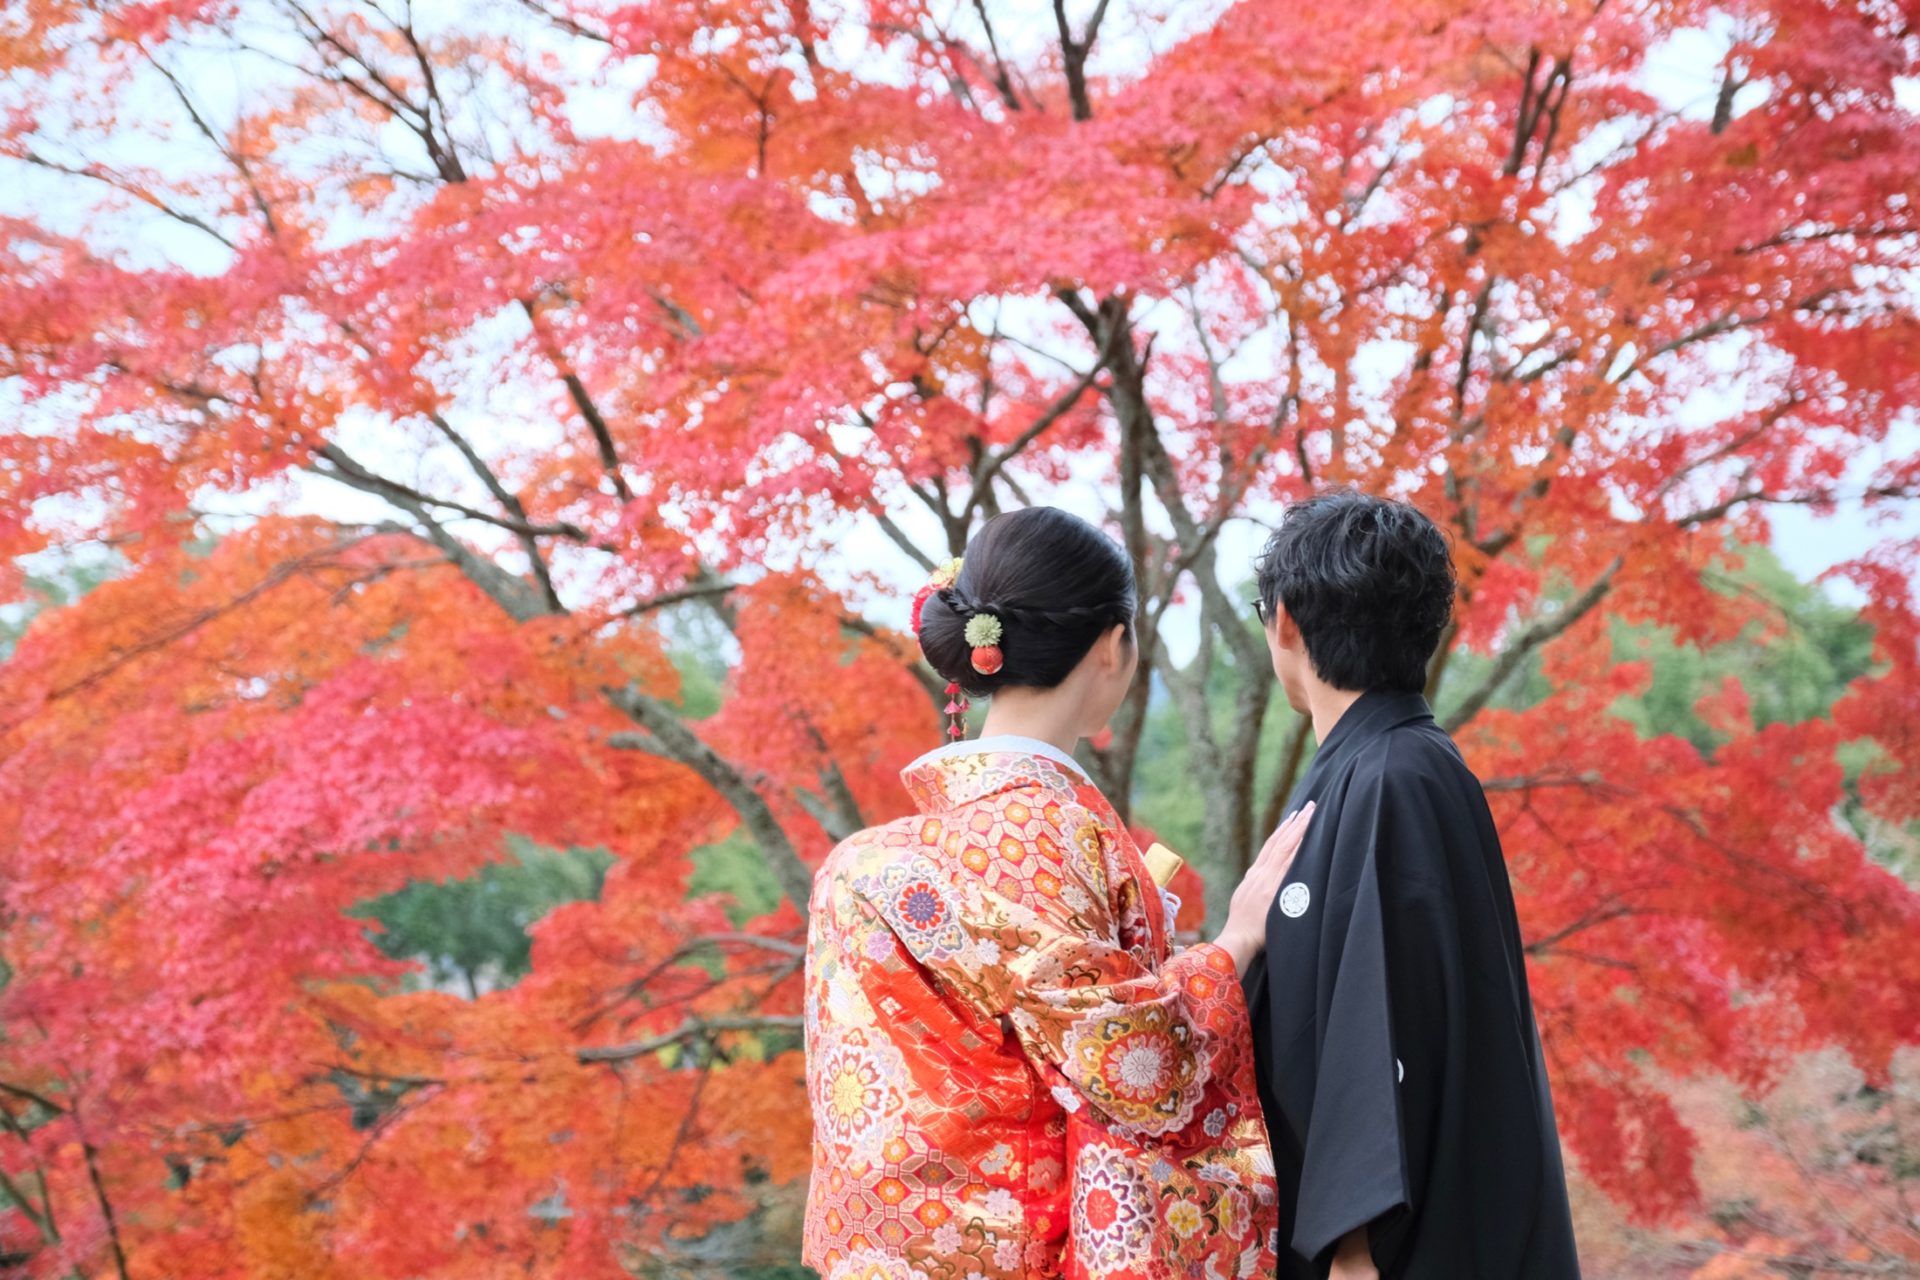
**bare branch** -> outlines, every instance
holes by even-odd
[[[984,30],[995,66],[995,71],[991,80],[1008,110],[1019,111],[1021,107],[1007,64],[999,48],[995,32],[983,0],[973,0],[973,4]]]
[[[46,1191],[42,1174],[42,1201],[37,1202],[4,1171],[0,1169],[0,1192],[32,1225],[40,1236],[43,1243],[50,1244],[59,1242],[60,1237],[54,1223],[51,1203],[45,1200]]]
[[[0,1079],[0,1092],[34,1104],[53,1114],[66,1114],[66,1109],[38,1092]]]
[[[1789,230],[1755,243],[1737,246],[1733,251],[1736,255],[1745,256],[1776,248],[1783,248],[1841,238],[1851,238],[1864,240],[1885,239],[1901,239],[1920,235],[1920,225],[1905,223],[1887,224],[1882,223],[1865,226],[1839,226],[1799,232]]]
[[[881,529],[893,543],[929,574],[937,567],[936,562],[922,551],[918,547],[900,526],[882,510],[876,509],[870,513]]]
[[[75,166],[52,160],[28,148],[18,156],[23,162],[54,172],[98,182],[131,196],[175,221],[204,233],[229,249],[237,249],[236,242],[199,216],[177,208],[153,192],[101,164]]]
[[[1478,714],[1531,653],[1566,631],[1592,611],[1606,596],[1624,560],[1618,557],[1574,598],[1521,629],[1501,652],[1491,671],[1450,716],[1443,727],[1453,734]]]
[[[675,1030],[623,1045],[584,1047],[574,1053],[580,1063],[614,1063],[632,1060],[690,1040],[705,1039],[722,1032],[795,1031],[804,1029],[804,1019],[798,1016],[782,1015],[694,1017]]]
[[[840,620],[841,628],[877,641],[892,651],[926,692],[937,710],[947,701],[944,682],[919,655],[914,641],[895,632],[886,630],[866,619],[855,615],[843,614]]]
[[[438,411],[430,411],[427,416],[468,463],[469,467],[512,520],[521,526],[515,532],[551,612],[564,612],[538,541],[539,535],[529,523],[527,512],[517,496],[507,489],[473,446]]]
[[[655,596],[621,610],[619,616],[636,616],[689,601],[710,599],[719,596],[724,596],[739,588],[737,584],[726,581],[698,581],[690,585]]]
[[[141,52],[151,66],[164,78],[198,130],[228,162],[240,176],[261,216],[263,225],[270,238],[279,238],[279,227],[271,206],[259,185],[248,159],[219,135],[198,108],[182,83],[166,66],[141,45]]]
[[[1728,312],[1654,347],[1643,357],[1635,359],[1610,380],[1616,383],[1623,382],[1645,364],[1705,340],[1728,333],[1765,324],[1785,313],[1816,310],[1819,304],[1837,293],[1839,289],[1830,287],[1815,292],[1779,308],[1743,315],[1737,312]]]
[[[1920,492],[1911,487],[1892,485],[1888,486],[1870,486],[1852,494],[1830,491],[1794,494],[1772,494],[1760,489],[1741,489],[1716,504],[1675,518],[1673,522],[1677,527],[1686,528],[1719,520],[1739,506],[1747,504],[1793,506],[1835,506],[1872,499],[1902,500],[1920,497]]]
[[[80,1129],[81,1146],[90,1184],[105,1225],[119,1280],[130,1280],[127,1256],[121,1238],[116,1210],[110,1198],[98,1165],[98,1151],[80,1123],[77,1107],[74,1112],[76,1127]]]
[[[330,466],[309,468],[315,473],[370,494],[385,497],[399,505],[409,504],[452,512],[457,516],[491,525],[516,534],[563,537],[578,541],[587,541],[586,531],[570,523],[536,524],[512,517],[504,517],[452,500],[437,497],[375,472],[354,460],[337,445],[330,443],[315,449],[314,455]]]
[[[802,712],[797,712],[808,736],[824,762],[819,772],[821,789],[819,793],[796,787],[796,798],[834,841],[841,841],[867,825],[856,799],[827,742],[811,719]]]
[[[772,951],[796,959],[803,959],[806,951],[804,944],[765,935],[735,932],[704,935],[693,938],[683,952],[705,946],[737,945]]]
[[[1074,119],[1082,122],[1091,118],[1092,109],[1085,71],[1085,67],[1108,7],[1109,0],[1100,0],[1083,36],[1078,38],[1073,35],[1065,9],[1065,0],[1054,0],[1053,7],[1062,50],[1064,68],[1067,78]]]
[[[1716,102],[1711,121],[1710,130],[1715,137],[1723,134],[1733,121],[1733,108],[1736,96],[1746,82],[1736,74],[1733,66],[1728,64],[1716,97]]]
[[[765,798],[761,796],[753,780],[717,753],[667,704],[633,689],[608,687],[603,691],[610,702],[646,731],[652,741],[623,734],[610,735],[609,745],[631,749],[638,747],[687,766],[717,791],[734,811],[762,851],[788,899],[805,916],[812,887],[812,871],[802,859]]]
[[[339,84],[376,105],[420,140],[442,181],[451,184],[464,183],[468,177],[451,137],[443,137],[435,123],[433,110],[436,96],[430,71],[428,75],[428,103],[420,105],[369,61],[367,57],[343,41],[295,0],[283,0],[289,10],[302,20],[311,39],[362,70],[366,80],[344,74],[335,77],[317,76],[325,82]],[[408,29],[395,24],[394,30],[420,50]]]
[[[610,36],[586,28],[570,17],[548,9],[536,0],[515,0],[523,7],[545,19],[561,30],[579,37],[601,43],[612,44]]]
[[[600,460],[610,479],[617,495],[623,503],[631,501],[633,494],[623,475],[617,449],[610,427],[568,359],[543,325],[532,302],[523,298],[519,303],[540,340],[549,360],[559,373],[577,410],[590,429],[598,448]]]
[[[355,461],[335,444],[327,444],[315,452],[331,465],[331,469],[313,468],[316,472],[381,497],[412,516],[421,527],[424,536],[447,555],[463,574],[517,621],[525,621],[554,611],[530,583],[517,577],[455,537],[428,512],[429,505],[449,508],[469,517],[513,529],[513,524],[460,505],[433,498],[398,482],[382,478]]]
[[[1453,419],[1456,424],[1462,421],[1466,394],[1470,382],[1476,341],[1486,330],[1488,309],[1496,280],[1490,276],[1483,284],[1475,298],[1470,311],[1453,388]],[[1456,428],[1455,437],[1456,441],[1462,437]]]
[[[964,515],[980,506],[994,479],[1008,463],[1029,447],[1047,430],[1074,408],[1107,364],[1108,354],[1103,350],[1095,365],[1080,376],[1073,386],[1060,396],[1017,436],[999,450],[988,454],[974,473],[973,489],[962,509]]]

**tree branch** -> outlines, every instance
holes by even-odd
[[[356,461],[336,444],[328,443],[314,450],[314,454],[335,469],[308,468],[318,474],[371,494],[388,498],[396,504],[437,508],[520,535],[565,537],[577,541],[588,541],[586,531],[570,523],[536,524],[512,517],[503,517],[453,500],[436,497],[375,472]]]
[[[1072,33],[1065,9],[1065,0],[1054,0],[1053,7],[1062,50],[1064,68],[1067,78],[1074,119],[1082,122],[1091,118],[1092,112],[1085,67],[1108,7],[1109,0],[1100,0],[1083,36],[1076,39]]]
[[[995,73],[990,79],[1008,110],[1017,111],[1022,109],[1005,60],[998,46],[996,35],[983,0],[973,0],[973,5],[982,24],[995,66]]]
[[[865,618],[850,614],[843,614],[839,623],[844,629],[877,641],[891,650],[926,692],[934,707],[938,709],[946,703],[945,683],[918,654],[916,641],[902,637],[899,633],[885,630]]]
[[[1617,556],[1601,574],[1574,598],[1552,613],[1538,618],[1521,630],[1501,652],[1492,669],[1477,687],[1469,693],[1443,726],[1448,733],[1455,733],[1481,711],[1498,690],[1532,652],[1565,632],[1589,613],[1605,598],[1624,560]]]
[[[66,1114],[66,1109],[36,1091],[0,1079],[0,1092],[13,1096],[38,1106],[53,1114]]]
[[[563,612],[549,569],[537,541],[538,535],[530,524],[526,510],[516,495],[508,490],[469,442],[438,411],[429,411],[427,416],[468,463],[469,467],[512,520],[520,526],[515,532],[545,598],[550,612]]]
[[[179,79],[142,45],[141,52],[149,64],[165,79],[197,129],[215,148],[240,176],[261,216],[264,228],[271,239],[278,239],[279,233],[278,224],[271,207],[260,187],[246,158],[220,137],[199,110]]]
[[[105,1225],[119,1280],[130,1280],[127,1257],[120,1234],[117,1216],[98,1166],[97,1149],[85,1133],[76,1110],[74,1114],[76,1125],[80,1130],[81,1146],[89,1180]]]
[[[704,1039],[721,1032],[792,1031],[804,1029],[804,1019],[798,1016],[777,1015],[694,1017],[675,1030],[622,1045],[583,1047],[575,1051],[576,1060],[584,1064],[629,1061],[693,1039]]]
[[[1074,385],[1059,397],[1017,436],[996,452],[990,452],[975,470],[973,489],[962,509],[962,516],[970,516],[972,511],[979,507],[992,482],[1008,463],[1035,442],[1042,434],[1076,406],[1087,389],[1092,386],[1100,373],[1107,365],[1110,353],[1103,348],[1094,366],[1081,375]]]
[[[604,44],[612,44],[610,36],[586,28],[568,16],[550,11],[535,0],[515,0],[518,4],[548,21],[558,28],[572,35]]]
[[[633,494],[624,477],[611,429],[574,369],[550,334],[544,328],[532,303],[523,297],[519,302],[548,358],[560,375],[577,410],[587,424],[595,440],[602,465],[610,478],[616,493],[622,503],[631,502]]]
[[[646,750],[690,768],[722,796],[761,849],[784,893],[804,917],[812,889],[812,873],[752,780],[714,750],[666,704],[630,688],[607,687],[604,692],[610,703],[648,732],[652,742],[625,734],[612,734],[607,741],[617,748]]]
[[[796,959],[804,959],[805,948],[804,944],[760,934],[733,932],[698,936],[690,941],[682,952],[692,951],[704,946],[739,945],[768,950]]]
[[[81,167],[52,160],[26,147],[17,157],[24,162],[49,171],[98,182],[132,197],[172,219],[208,235],[230,250],[237,250],[237,243],[208,222],[198,216],[175,207],[153,192],[97,163]]]
[[[359,464],[336,445],[329,443],[315,452],[335,469],[317,471],[352,487],[381,496],[410,515],[421,525],[425,537],[447,555],[463,574],[519,623],[553,612],[530,582],[520,579],[452,535],[427,510],[428,504],[454,509],[469,517],[508,527],[513,526],[483,512],[429,497],[400,483],[380,477]]]
[[[925,571],[931,574],[937,566],[935,561],[919,549],[913,541],[885,511],[876,508],[871,513],[882,531],[891,541]]]
[[[689,601],[707,599],[728,594],[738,588],[738,584],[725,581],[699,582],[645,600],[621,610],[619,616],[627,617],[636,616]]]

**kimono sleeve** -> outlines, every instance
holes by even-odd
[[[1253,1094],[1250,1029],[1232,958],[1220,947],[1203,943],[1180,951],[1157,968],[1140,952],[1122,945],[1112,907],[1113,834],[1081,805],[1058,805],[1048,820],[1023,824],[1020,850],[993,850],[1003,862],[1010,851],[1038,865],[1014,871],[983,858],[919,856],[898,861],[858,886],[919,963],[984,1018],[1012,1028],[1028,1057],[1052,1072],[1055,1096],[1069,1111],[1090,1105],[1115,1131],[1162,1146],[1182,1147],[1216,1140]]]
[[[1437,816],[1421,795],[1420,783],[1387,775],[1353,787],[1335,813],[1320,812],[1315,822],[1334,824],[1328,914],[1322,925],[1320,982],[1316,995],[1319,1029],[1292,1246],[1303,1258],[1319,1261],[1350,1231],[1369,1225],[1374,1259],[1386,1273],[1396,1253],[1399,1231],[1422,1191],[1409,1171],[1422,1169],[1438,1090],[1438,1058],[1445,1044],[1447,966],[1455,962],[1444,895],[1436,882],[1398,870],[1442,855]]]

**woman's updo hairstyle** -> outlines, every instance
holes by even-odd
[[[1064,681],[1103,635],[1115,625],[1127,625],[1130,642],[1138,600],[1130,559],[1113,540],[1079,517],[1052,507],[1031,507],[990,518],[967,548],[959,579],[925,599],[920,618],[919,641],[929,663],[943,679],[958,683],[968,696],[987,697],[1008,687],[1054,688]],[[1003,666],[991,676],[975,671],[965,633],[968,621],[981,614],[991,614],[1001,622]]]

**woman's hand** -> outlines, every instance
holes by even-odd
[[[1266,919],[1272,903],[1299,849],[1315,805],[1311,802],[1291,815],[1267,841],[1233,894],[1226,923],[1216,942],[1233,957],[1237,971],[1243,976],[1254,958],[1264,949]]]

